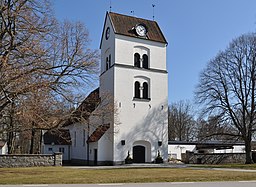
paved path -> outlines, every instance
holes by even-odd
[[[193,167],[189,165],[181,164],[171,164],[165,163],[167,164],[132,164],[126,165],[108,166],[65,166],[63,167],[78,169],[109,169],[126,168],[187,168],[197,170],[213,170],[230,171],[247,172],[256,172],[256,170],[244,169],[223,168],[209,168],[201,167],[203,168],[197,167]]]

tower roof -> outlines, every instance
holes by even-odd
[[[115,34],[118,34],[132,37],[144,39],[158,42],[167,44],[167,42],[159,26],[156,21],[148,20],[131,16],[125,15],[120,14],[112,12],[107,12],[108,17],[109,16],[112,26],[114,30]],[[141,37],[136,34],[134,30],[135,26],[139,24],[142,24],[146,26],[147,30],[147,32],[146,37]]]

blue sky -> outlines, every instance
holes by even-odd
[[[155,19],[160,26],[168,42],[167,53],[167,58],[169,78],[169,103],[175,102],[181,100],[189,100],[193,101],[195,88],[198,83],[199,77],[199,73],[205,68],[208,61],[213,58],[220,50],[224,50],[233,39],[245,33],[256,31],[256,0],[111,0],[112,8],[112,12],[115,12],[128,15],[132,15],[130,11],[134,11],[135,16],[147,19],[152,19],[153,12],[152,8],[152,4],[156,5],[154,10],[155,14]],[[99,49],[99,45],[106,11],[109,11],[110,0],[53,0],[55,15],[60,20],[68,19],[74,21],[80,21],[84,23],[89,31],[91,42],[91,48],[95,49]]]

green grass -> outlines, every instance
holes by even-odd
[[[33,168],[0,168],[0,184],[64,184],[107,183],[128,183],[151,182],[174,182],[205,181],[225,181],[256,180],[256,172],[243,172],[221,171],[205,170],[197,168],[198,169],[180,168],[181,169],[173,168],[141,168],[137,169],[133,168],[127,169],[78,169],[58,167],[37,167]]]

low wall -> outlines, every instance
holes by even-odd
[[[55,153],[52,155],[33,154],[20,155],[22,154],[12,155],[0,155],[0,168],[7,167],[25,167],[44,166],[61,166],[62,164],[62,153]]]
[[[183,156],[183,161],[188,164],[222,164],[239,163],[245,163],[246,157],[245,153],[218,153],[204,154],[200,153],[186,152],[185,156]]]

